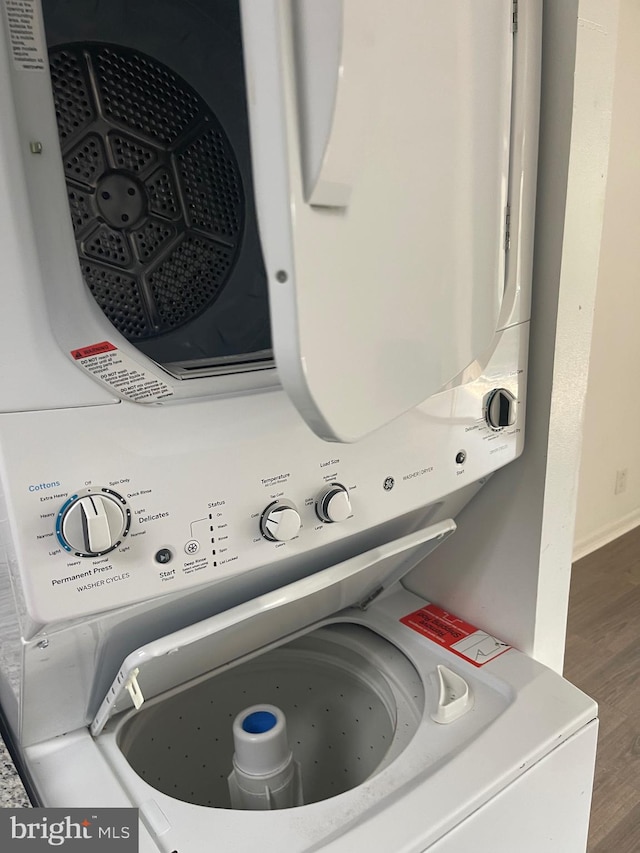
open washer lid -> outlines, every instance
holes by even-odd
[[[448,519],[352,558],[142,646],[127,656],[106,695],[91,725],[91,734],[98,736],[110,717],[133,706],[139,708],[148,699],[249,654],[259,651],[350,606],[357,605],[363,607],[400,579],[456,529],[455,521]]]
[[[354,441],[435,394],[490,348],[496,331],[505,281],[514,37],[512,0],[399,0],[392,4],[379,0],[242,0],[243,34],[258,220],[268,276],[275,357],[281,381],[297,409],[316,433],[329,440]]]

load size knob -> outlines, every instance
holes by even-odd
[[[61,507],[56,520],[56,535],[64,549],[81,557],[100,556],[117,548],[129,531],[131,519],[131,512],[124,498],[116,492],[106,489],[87,489],[74,495]]]
[[[294,504],[286,500],[278,500],[267,506],[263,512],[260,521],[260,530],[263,537],[270,541],[289,541],[297,535],[301,526],[301,518]]]
[[[316,513],[321,520],[326,523],[335,523],[345,521],[352,513],[352,509],[348,489],[339,483],[330,483],[320,494],[316,500]]]

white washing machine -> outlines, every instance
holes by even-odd
[[[83,3],[71,0],[3,0],[0,21],[0,184],[3,214],[0,247],[7,271],[0,333],[1,610],[0,703],[7,733],[35,801],[50,806],[135,806],[139,813],[142,851],[205,851],[214,837],[223,850],[338,851],[366,845],[373,851],[584,851],[597,727],[595,704],[548,669],[413,592],[429,569],[428,554],[455,530],[454,517],[494,472],[523,450],[540,66],[540,3],[355,0],[175,0]],[[258,757],[277,734],[280,758],[267,767]]]

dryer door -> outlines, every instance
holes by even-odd
[[[513,43],[513,0],[396,0],[392,3],[381,0],[241,0],[258,219],[269,282],[275,356],[282,383],[298,410],[316,433],[329,440],[354,441],[436,393],[492,346],[504,286],[505,232],[509,168]]]

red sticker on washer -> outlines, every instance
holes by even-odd
[[[71,355],[75,360],[79,360],[107,352],[111,352],[117,349],[114,345],[109,342],[106,341],[71,351]]]
[[[479,667],[508,651],[511,647],[503,642],[435,605],[430,604],[401,618],[401,623],[426,637],[438,645]]]
[[[153,372],[108,341],[104,341],[92,345],[71,351],[71,355],[83,369],[106,385],[121,398],[142,403],[152,403],[171,397],[174,391],[161,376]]]

